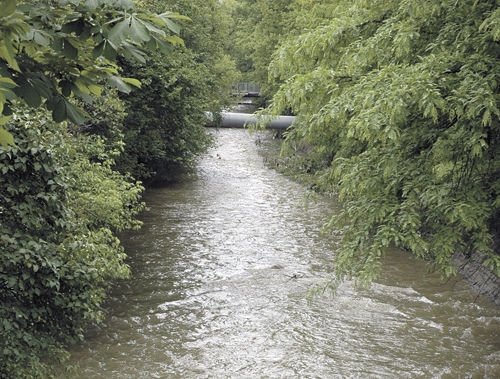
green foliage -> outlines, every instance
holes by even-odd
[[[290,23],[291,39],[286,29],[269,68],[269,78],[280,86],[269,112],[276,114],[289,110],[298,115],[298,121],[288,134],[288,145],[300,141],[311,146],[318,161],[327,161],[325,168],[318,173],[320,186],[337,190],[344,205],[342,212],[331,220],[330,226],[345,229],[341,250],[335,255],[339,276],[357,276],[363,283],[372,280],[379,270],[385,248],[392,245],[407,248],[418,256],[431,261],[447,276],[455,272],[451,259],[454,252],[483,253],[490,257],[484,262],[499,274],[500,268],[493,241],[498,236],[500,174],[499,149],[499,106],[498,87],[500,72],[498,61],[499,42],[497,1],[487,1],[346,1],[332,2],[295,1],[291,9],[305,8],[308,12],[291,12],[295,20]],[[299,23],[308,26],[297,36],[293,36]]]
[[[222,5],[217,1],[143,1],[155,11],[160,12],[167,6],[188,16],[193,21],[184,23],[181,35],[185,42],[185,46],[178,46],[170,51],[167,60],[162,54],[150,54],[148,64],[121,62],[125,74],[137,77],[143,84],[141,90],[131,95],[121,95],[128,111],[124,129],[125,152],[118,161],[120,171],[129,173],[147,183],[176,180],[180,173],[193,167],[197,156],[206,149],[210,141],[204,127],[206,123],[206,111],[219,112],[223,106],[229,104],[232,83],[238,78],[234,63],[224,52],[224,35],[227,22]]]
[[[291,9],[291,2],[287,0],[242,0],[233,5],[231,18],[233,19],[232,29],[229,35],[231,43],[227,51],[236,59],[238,69],[243,72],[245,80],[260,83],[263,95],[270,96],[275,89],[274,83],[268,82],[268,67],[274,51],[286,33],[292,33],[292,28],[290,28],[288,15]]]
[[[188,64],[196,64],[203,73],[205,80],[199,84],[200,90],[199,100],[204,103],[205,110],[216,112],[231,103],[231,89],[233,84],[239,80],[239,73],[232,58],[227,53],[230,42],[228,38],[233,21],[230,12],[231,8],[224,1],[212,0],[165,0],[159,1],[149,0],[153,3],[160,3],[151,9],[156,12],[163,12],[165,7],[184,15],[189,16],[191,22],[184,22],[180,35],[185,42],[185,48],[192,53],[185,57],[191,60]],[[209,88],[202,89],[203,85]]]
[[[43,106],[51,112],[54,120],[59,122],[67,119],[77,124],[83,124],[87,115],[70,100],[72,96],[88,101],[91,96],[99,96],[105,83],[123,92],[130,92],[132,88],[141,86],[137,80],[120,77],[119,70],[115,63],[118,56],[145,62],[148,49],[168,49],[171,43],[180,43],[180,39],[170,33],[179,33],[179,25],[173,20],[186,18],[171,12],[165,12],[158,15],[136,9],[132,1],[94,0],[57,0],[49,3],[41,0],[33,1],[1,0],[0,6],[4,11],[0,17],[0,117],[0,126],[6,123],[12,112],[11,107],[20,99],[33,108]],[[1,129],[0,142],[5,145],[13,142],[6,129]]]
[[[174,180],[179,170],[189,168],[194,162],[198,154],[208,146],[209,140],[204,127],[205,121],[203,95],[207,90],[205,86],[205,70],[193,62],[190,51],[184,50],[170,53],[168,62],[160,56],[152,56],[148,66],[130,65],[125,68],[126,71],[135,72],[143,83],[142,90],[134,95],[123,97],[129,111],[125,124],[124,134],[125,148],[124,154],[118,159],[118,168],[123,172],[127,172],[146,182]]]
[[[57,125],[50,121],[45,114],[29,112],[25,109],[17,109],[12,120],[7,126],[16,139],[16,146],[0,147],[0,179],[2,191],[0,195],[0,224],[2,228],[0,271],[0,333],[3,337],[0,341],[0,377],[47,377],[49,370],[45,365],[48,359],[65,357],[63,347],[82,338],[84,328],[88,323],[97,321],[102,317],[100,307],[109,279],[126,278],[129,270],[123,262],[125,255],[114,232],[139,225],[133,218],[142,208],[139,198],[142,187],[132,183],[112,169],[114,161],[101,137],[69,134],[63,125]]]
[[[269,66],[279,46],[289,40],[294,40],[306,30],[317,27],[328,22],[337,11],[337,7],[330,2],[310,0],[296,0],[292,1],[282,0],[236,0],[230,3],[232,24],[229,36],[231,43],[228,49],[231,56],[236,60],[238,69],[242,72],[245,80],[259,83],[264,97],[271,97],[281,84],[279,79],[269,80]],[[276,56],[275,62],[285,58]],[[286,57],[297,62],[296,57]]]
[[[203,128],[206,110],[215,111],[228,102],[230,86],[236,74],[233,62],[224,53],[224,45],[219,43],[224,23],[213,25],[222,10],[219,2],[174,2],[180,10],[187,10],[197,24],[182,32],[187,41],[187,47],[179,36],[181,22],[190,24],[190,18],[164,9],[165,2],[159,3],[156,15],[148,11],[152,2],[142,2],[136,8],[130,0],[81,0],[29,1],[2,0],[0,20],[0,126],[0,224],[2,231],[0,239],[0,377],[49,378],[51,359],[66,359],[65,345],[81,340],[85,327],[102,319],[101,304],[111,280],[128,277],[129,271],[116,232],[140,226],[135,217],[143,208],[140,198],[143,188],[130,174],[142,179],[171,178],[173,169],[192,165],[195,158],[210,143]],[[127,173],[118,173],[117,166]],[[128,94],[137,87],[133,96]]]
[[[95,135],[102,138],[94,140],[106,145],[105,149],[110,158],[118,158],[122,153],[124,148],[123,135],[123,124],[126,116],[125,107],[118,95],[117,91],[105,88],[101,96],[93,98],[91,102],[86,103],[82,102],[77,104],[82,107],[89,116],[88,120],[83,125],[72,125],[75,134],[80,133],[87,135]]]

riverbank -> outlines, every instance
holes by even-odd
[[[323,188],[318,185],[318,177],[314,174],[316,167],[314,161],[308,158],[310,151],[304,146],[297,148],[293,155],[283,156],[280,154],[282,141],[280,132],[274,138],[258,136],[256,142],[261,148],[259,150],[264,159],[266,166],[275,170],[306,186],[310,189],[325,193]],[[457,269],[457,273],[466,281],[478,296],[484,296],[494,303],[495,305],[500,306],[500,278],[483,264],[486,258],[483,254],[474,254],[469,257],[461,253],[456,253],[452,259]]]

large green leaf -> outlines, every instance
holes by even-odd
[[[54,90],[53,83],[42,73],[32,74],[27,76],[33,87],[36,92],[42,97],[47,98],[51,97]]]
[[[150,35],[146,27],[145,27],[143,22],[135,17],[131,16],[130,29],[130,36],[133,40],[142,42],[146,42],[150,40]]]
[[[40,106],[43,98],[51,98],[54,90],[53,83],[40,73],[25,73],[27,74],[17,76],[18,83],[18,87],[14,88],[14,91],[17,96],[21,98],[31,107],[35,108]]]
[[[122,52],[125,57],[132,60],[136,60],[142,63],[146,63],[146,57],[147,57],[146,53],[138,48],[134,45],[128,42],[123,42],[122,47]]]
[[[86,114],[79,108],[70,103],[65,99],[65,103],[67,118],[74,123],[78,125],[79,125],[83,124],[86,120]]]
[[[80,18],[79,19],[72,21],[69,22],[63,25],[61,30],[65,33],[74,33],[77,35],[79,35],[84,31],[85,27],[85,23],[84,19]]]
[[[0,115],[5,112],[4,111],[4,107],[6,104],[7,100],[12,100],[16,97],[14,92],[12,90],[16,87],[16,83],[11,79],[7,77],[0,77]]]
[[[184,40],[178,36],[174,35],[170,35],[172,36],[168,36],[164,39],[173,45],[182,46],[184,46]]]
[[[47,33],[43,31],[37,30],[33,30],[33,40],[38,44],[42,46],[47,47],[50,45],[51,39],[52,38],[49,33]]]
[[[138,80],[134,78],[129,78],[123,77],[121,78],[125,83],[135,86],[133,87],[141,88],[141,82]]]
[[[15,89],[16,94],[20,97],[31,107],[35,108],[40,106],[42,100],[40,94],[35,89],[32,83],[27,82],[23,85],[22,85]]]
[[[15,56],[16,55],[14,50],[10,42],[11,41],[8,41],[0,40],[0,58],[4,60],[8,63],[11,68],[17,71],[20,71],[20,69]]]
[[[62,42],[62,52],[64,56],[70,59],[76,59],[78,55],[78,49],[67,39],[63,39]]]
[[[130,17],[125,19],[124,19],[113,26],[110,31],[108,35],[108,39],[112,41],[116,44],[119,44],[128,37],[130,29]]]
[[[15,12],[16,8],[16,0],[1,0],[0,3],[0,8],[2,11],[1,17],[7,17]]]
[[[5,77],[0,77],[0,87],[7,88],[13,88],[17,86],[17,85],[11,78]]]
[[[143,22],[144,26],[152,33],[158,34],[159,36],[163,37],[167,36],[166,35],[165,31],[157,27],[153,24],[149,22]]]
[[[76,107],[72,104],[65,98],[62,96],[57,96],[49,101],[47,104],[48,110],[52,110],[52,114],[53,120],[57,122],[61,122],[67,120],[79,125],[84,123],[86,119],[85,115],[82,110]]]
[[[176,34],[179,34],[181,29],[179,25],[175,22],[168,18],[164,18],[165,21],[167,26],[170,30]]]
[[[5,129],[0,127],[0,143],[4,148],[10,145],[14,145],[14,139],[11,133],[6,130]]]
[[[132,91],[132,87],[123,81],[122,78],[121,78],[117,76],[113,75],[108,78],[108,83],[119,91],[127,94],[131,92]]]
[[[96,58],[102,56],[109,60],[109,61],[113,61],[116,59],[117,55],[117,47],[111,40],[107,39],[105,39],[100,43],[96,46],[94,48],[92,52],[93,57]]]

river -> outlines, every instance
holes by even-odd
[[[145,199],[150,210],[143,214],[144,228],[123,238],[134,277],[115,288],[106,309],[108,314],[105,325],[90,331],[85,343],[73,348],[71,362],[80,366],[70,377],[83,378],[433,378],[500,378],[500,310],[487,301],[474,295],[463,281],[456,279],[444,282],[423,263],[400,251],[389,251],[381,278],[369,289],[355,290],[350,282],[343,283],[335,294],[320,291],[332,277],[331,257],[336,248],[336,236],[320,234],[321,226],[337,206],[332,199],[316,196],[303,187],[265,166],[256,140],[269,138],[267,134],[253,135],[244,130],[216,130],[217,145],[200,162],[196,177],[173,186],[148,190]]]

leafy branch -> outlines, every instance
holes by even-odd
[[[79,124],[84,122],[87,114],[70,99],[76,97],[88,102],[102,93],[103,86],[108,85],[128,94],[133,88],[140,88],[141,82],[133,78],[122,77],[116,60],[120,57],[145,63],[149,51],[158,49],[165,52],[173,45],[184,43],[179,36],[180,27],[177,22],[190,19],[172,12],[157,14],[135,9],[133,2],[126,0],[53,0],[50,7],[42,0],[35,1],[1,0],[0,6],[3,11],[0,20],[0,126],[8,122],[15,102],[22,101],[34,108],[42,106],[52,112],[53,119],[58,122],[66,120]],[[0,144],[13,144],[12,134],[0,127]]]

